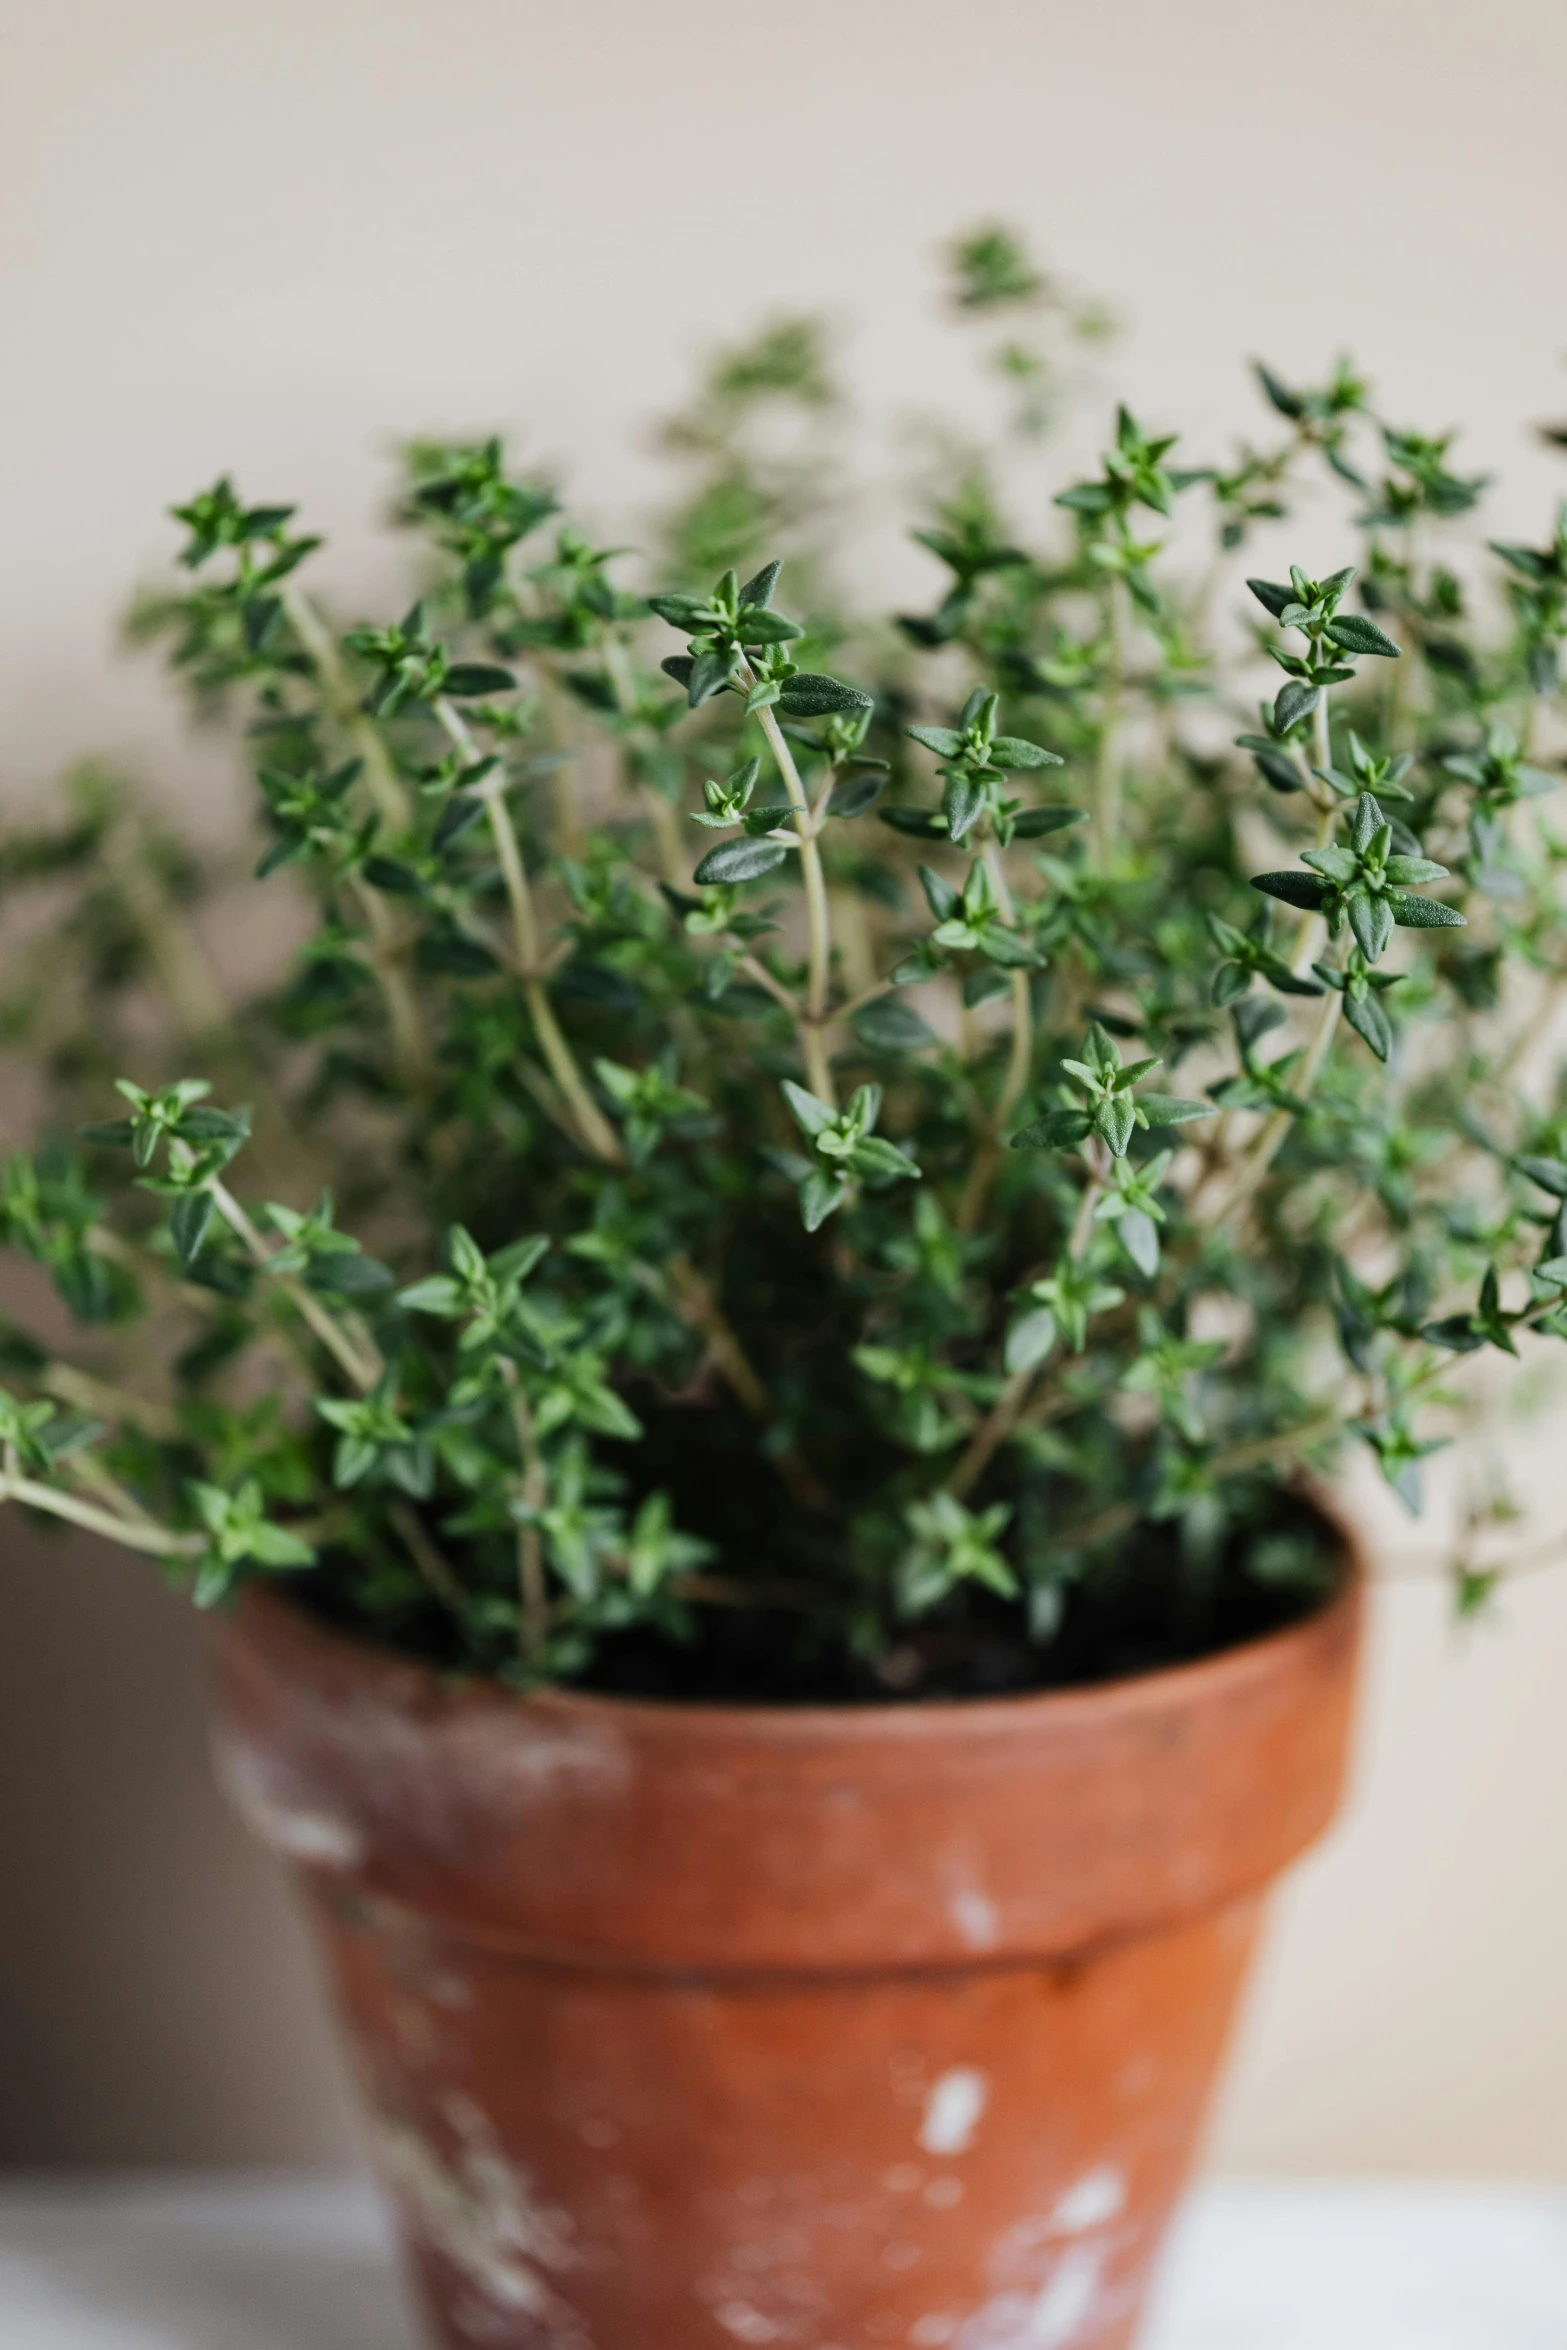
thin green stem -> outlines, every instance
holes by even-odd
[[[994,1406],[977,1429],[951,1477],[947,1481],[947,1489],[960,1500],[972,1489],[1003,1442],[1010,1436],[1023,1413],[1035,1384],[1048,1358],[1012,1375]],[[1085,1253],[1092,1233],[1095,1206],[1104,1192],[1102,1146],[1091,1142],[1085,1154],[1090,1172],[1067,1244],[1067,1257],[1079,1261]]]
[[[1215,1453],[1206,1466],[1209,1476],[1219,1478],[1297,1458],[1325,1438],[1343,1429],[1342,1415],[1329,1412],[1293,1430],[1240,1443]],[[1066,1549],[1088,1548],[1134,1528],[1145,1513],[1146,1503],[1130,1498],[1113,1504],[1059,1530],[1059,1547]]]
[[[1092,1232],[1095,1210],[1104,1190],[1104,1185],[1099,1173],[1096,1169],[1083,1192],[1068,1243],[1067,1254],[1071,1260],[1080,1261],[1086,1252]]]
[[[1011,1046],[1007,1070],[994,1115],[994,1128],[998,1134],[1009,1120],[1027,1084],[1031,1066],[1033,1045],[1033,1020],[1027,971],[1015,969],[1011,974],[1012,1018]],[[994,886],[1003,924],[1008,930],[1017,928],[1017,914],[1000,849],[993,839],[985,841],[983,855]]]
[[[1007,1070],[994,1114],[997,1132],[1008,1122],[1027,1086],[1032,1063],[1033,1023],[1029,982],[1027,971],[1015,970],[1010,975],[1012,1010],[1012,1031]]]
[[[1288,1133],[1296,1113],[1282,1107],[1272,1112],[1246,1153],[1232,1185],[1221,1198],[1209,1221],[1213,1229],[1220,1227],[1255,1190]],[[1339,990],[1330,990],[1322,1007],[1316,1027],[1291,1090],[1302,1098],[1308,1096],[1331,1046],[1343,1003]]]
[[[774,1401],[725,1314],[711,1282],[688,1257],[680,1253],[668,1265],[672,1301],[680,1315],[705,1337],[710,1355],[734,1394],[759,1426],[772,1430],[779,1429]],[[769,1454],[782,1479],[806,1506],[819,1512],[832,1508],[831,1496],[791,1440]]]
[[[538,1516],[548,1499],[547,1471],[530,1407],[513,1364],[503,1361],[512,1419],[523,1470],[521,1496],[530,1513],[529,1522],[518,1529],[516,1545],[520,1616],[520,1645],[525,1662],[541,1667],[547,1659],[550,1611]]]
[[[415,1512],[406,1503],[394,1502],[388,1508],[388,1519],[402,1541],[422,1578],[435,1596],[454,1613],[462,1614],[465,1604],[465,1595],[454,1570]]]
[[[1303,919],[1291,963],[1292,973],[1303,978],[1317,958],[1327,937],[1326,923],[1318,913],[1308,913]],[[1311,793],[1316,814],[1315,847],[1319,851],[1330,845],[1339,812],[1328,785],[1318,784]],[[1328,691],[1322,688],[1313,716],[1314,763],[1323,770],[1331,767],[1331,738],[1328,713]]]
[[[580,1139],[591,1154],[609,1164],[625,1164],[625,1153],[618,1134],[595,1103],[550,1004],[541,972],[539,928],[520,846],[506,801],[504,777],[495,770],[474,788],[484,802],[508,900],[520,982],[534,1031],[551,1073],[566,1100]],[[444,696],[433,705],[438,719],[467,762],[476,764],[481,753],[465,721]]]
[[[953,1217],[960,1231],[974,1231],[1001,1162],[1001,1142],[1029,1080],[1034,1061],[1034,1005],[1029,998],[1029,972],[1012,971],[1009,984],[1013,992],[1013,1034],[1001,1086],[965,1184]],[[997,841],[987,841],[982,852],[1004,926],[1010,931],[1017,929],[1017,910]]]
[[[8,1466],[0,1475],[0,1503],[12,1501],[47,1513],[136,1551],[171,1558],[198,1556],[207,1549],[207,1537],[200,1533],[178,1533],[148,1520],[121,1516],[76,1496],[19,1474]]]
[[[96,1418],[116,1421],[136,1428],[160,1442],[175,1442],[181,1434],[179,1416],[170,1406],[107,1383],[67,1363],[52,1360],[37,1376],[39,1390]]]
[[[1272,1112],[1243,1155],[1234,1179],[1210,1218],[1214,1229],[1223,1224],[1257,1186],[1287,1135],[1295,1113],[1283,1108]],[[1340,991],[1329,990],[1292,1091],[1304,1099],[1314,1084],[1333,1041],[1342,1006]],[[1317,959],[1328,932],[1323,916],[1312,912],[1305,916],[1290,967],[1295,977],[1304,977]],[[1315,765],[1325,769],[1332,764],[1327,688],[1321,689],[1313,716]],[[1339,811],[1331,797],[1313,795],[1317,816],[1315,844],[1319,850],[1330,845]]]
[[[374,1385],[384,1367],[378,1352],[367,1340],[364,1354],[333,1316],[294,1274],[271,1272],[272,1252],[243,1207],[216,1177],[208,1184],[215,1206],[260,1268],[267,1272],[353,1384],[365,1391]]]
[[[127,815],[113,824],[104,837],[101,857],[131,916],[169,1003],[188,1038],[198,1042],[227,1033],[232,1027],[232,1013],[214,972],[149,855],[144,824]]]
[[[831,931],[829,902],[812,813],[793,755],[771,708],[758,712],[759,722],[785,786],[795,816],[808,919],[808,962],[806,1011],[800,1023],[800,1038],[810,1091],[834,1108],[838,1105],[826,1041],[831,955]]]
[[[1118,842],[1120,825],[1120,726],[1125,679],[1125,591],[1119,578],[1111,576],[1106,608],[1106,619],[1109,649],[1104,685],[1091,826],[1095,853],[1101,868],[1107,864]]]
[[[1037,1367],[1011,1374],[1000,1397],[977,1429],[953,1473],[946,1481],[947,1491],[960,1500],[966,1497],[988,1466],[995,1453],[1013,1430],[1037,1375]]]
[[[643,780],[639,786],[650,818],[662,877],[669,887],[684,891],[688,886],[686,846],[678,809],[650,782]],[[614,629],[605,632],[601,647],[605,671],[614,694],[618,712],[628,726],[639,717],[637,693],[627,647]]]
[[[314,667],[324,699],[363,760],[366,783],[382,821],[401,832],[410,820],[409,801],[378,725],[359,707],[334,637],[302,589],[287,588],[283,599],[288,617]],[[385,999],[392,1033],[394,1058],[401,1078],[416,1092],[425,1091],[429,1073],[429,1048],[420,1011],[403,964],[398,925],[380,894],[353,877],[352,887],[370,932],[370,962]]]
[[[869,1004],[895,992],[897,984],[889,978],[869,984],[836,1008],[835,1017],[839,1019],[848,1019]]]
[[[410,816],[409,799],[379,727],[359,705],[334,636],[304,591],[295,584],[283,588],[282,599],[287,617],[314,668],[324,698],[363,761],[365,781],[382,820],[398,830],[406,829]]]
[[[368,960],[384,996],[392,1037],[394,1059],[400,1076],[413,1092],[421,1093],[427,1089],[430,1069],[430,1052],[423,1019],[405,967],[395,919],[379,892],[351,874],[349,883],[366,921],[370,936]]]
[[[758,957],[748,953],[738,957],[736,968],[750,978],[798,1021],[801,1017],[801,1007],[795,995],[784,983],[780,982]]]

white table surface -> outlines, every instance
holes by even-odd
[[[400,2297],[385,2224],[369,2190],[352,2179],[291,2179],[0,2184],[0,2343],[4,2350],[418,2350]],[[1567,2350],[1567,2190],[1377,2181],[1210,2184],[1198,2192],[1178,2232],[1145,2350]]]

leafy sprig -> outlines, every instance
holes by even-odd
[[[417,599],[351,626],[306,585],[316,539],[224,478],[178,508],[177,578],[138,622],[245,748],[261,827],[258,872],[303,933],[286,975],[228,1001],[186,911],[219,877],[96,783],[50,828],[0,840],[0,893],[62,888],[69,907],[7,979],[7,1032],[36,1037],[53,1138],[3,1169],[0,1238],[39,1265],[84,1333],[84,1360],[40,1331],[1,1331],[0,1493],[156,1557],[206,1605],[273,1574],[390,1640],[473,1670],[757,1694],[1010,1685],[1210,1647],[1321,1595],[1324,1544],[1290,1482],[1350,1440],[1414,1503],[1425,1459],[1455,1432],[1464,1361],[1521,1358],[1567,1338],[1567,1088],[1508,972],[1544,997],[1567,967],[1557,833],[1567,521],[1498,547],[1494,621],[1453,548],[1484,493],[1443,436],[1387,419],[1349,361],[1304,388],[1261,370],[1271,437],[1200,466],[1121,407],[1098,465],[1062,486],[1043,536],[1011,514],[1001,456],[951,471],[914,533],[942,575],[931,608],[882,625],[832,588],[830,468],[767,454],[769,415],[830,429],[836,408],[820,335],[792,321],[728,355],[667,438],[697,482],[652,559],[591,539],[495,438],[409,449],[396,512],[420,540]],[[1318,467],[1347,498],[1339,569],[1248,581],[1268,626],[1237,642],[1231,558]],[[1073,326],[1070,305],[1014,238],[990,227],[957,248],[954,304],[965,316]],[[1020,340],[992,358],[1017,404],[1007,440],[1039,457],[1049,364]]]

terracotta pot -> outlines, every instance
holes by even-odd
[[[1299,1626],[1193,1665],[1081,1690],[963,1703],[749,1710],[459,1686],[254,1596],[217,1629],[218,1754],[225,1783],[258,1833],[295,1865],[332,1971],[369,2110],[372,2144],[436,2340],[454,2350],[724,2350],[769,2343],[809,2350],[1125,2350],[1196,2137],[1271,1879],[1327,1824],[1339,1797],[1357,1646],[1359,1591],[1355,1586]]]

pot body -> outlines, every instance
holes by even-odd
[[[271,1598],[250,1597],[217,1631],[219,1771],[245,1816],[296,1868],[334,1980],[369,2114],[371,2143],[436,2340],[448,2350],[891,2350],[1127,2350],[1168,2215],[1186,2174],[1270,1882],[1331,1818],[1342,1780],[1360,1612],[1355,1585],[1307,1622],[1195,1665],[1083,1690],[947,1705],[743,1710],[447,1686],[426,1669],[331,1634]]]

